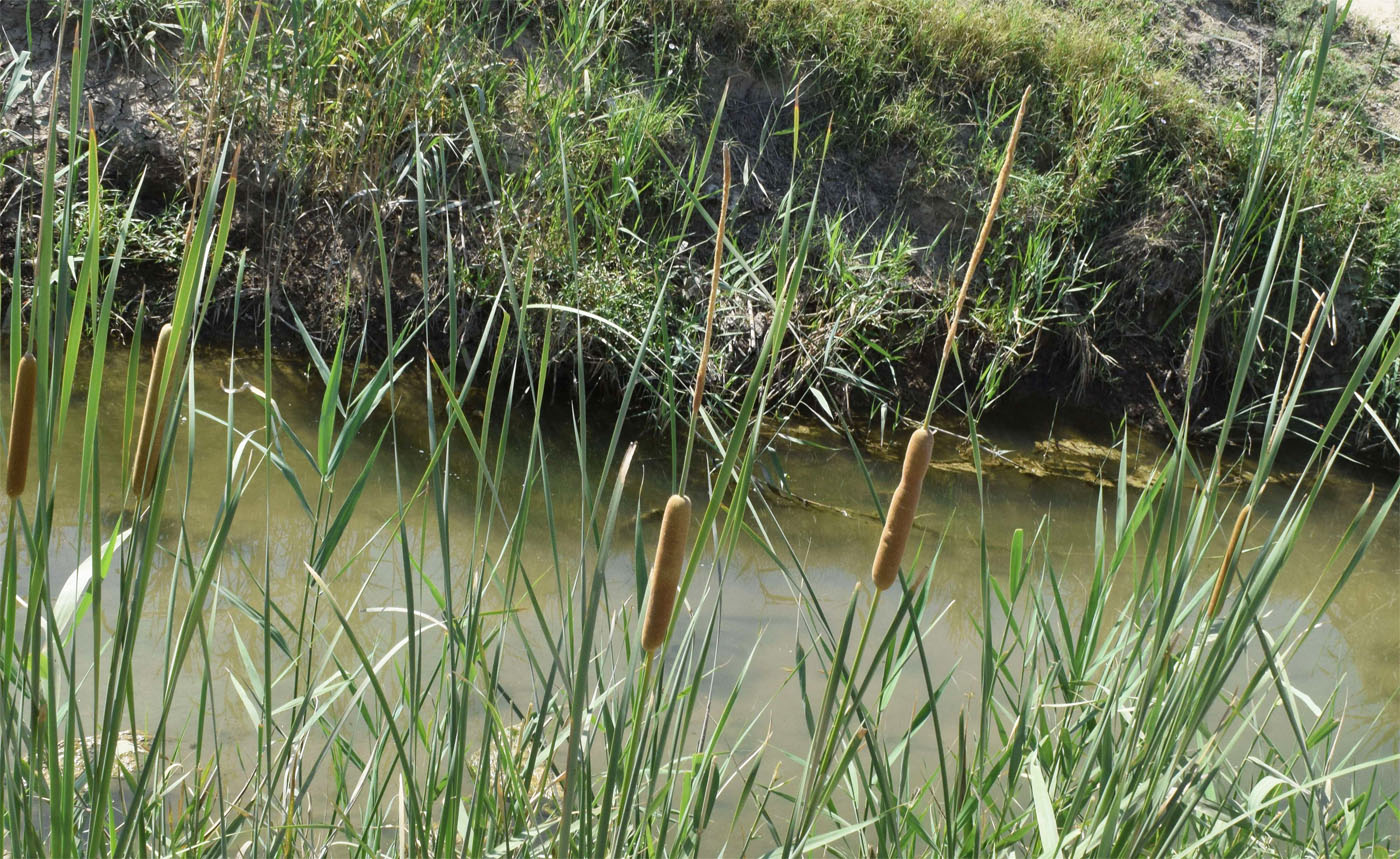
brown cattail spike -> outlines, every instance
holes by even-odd
[[[22,494],[25,488],[32,431],[37,370],[36,359],[32,353],[26,353],[20,361],[17,369],[10,426],[6,478],[6,493],[12,499]]]
[[[1246,524],[1247,519],[1252,509],[1252,505],[1245,505],[1238,514],[1214,586],[1208,605],[1207,614],[1210,619],[1214,619],[1218,611],[1231,561]]]
[[[926,427],[920,427],[911,434],[906,453],[901,480],[893,495],[872,568],[872,579],[879,590],[885,590],[896,580],[919,503],[924,479],[930,463],[934,442],[933,433]]]
[[[670,625],[678,590],[681,569],[687,552],[689,523],[691,515],[691,502],[686,496],[672,495],[666,503],[648,589],[648,601],[641,641],[643,649],[650,654],[663,644]]]
[[[139,498],[144,498],[150,489],[156,470],[150,467],[152,454],[158,449],[157,433],[160,414],[160,386],[168,354],[172,328],[168,322],[160,330],[151,368],[137,440],[131,477],[131,486]]]

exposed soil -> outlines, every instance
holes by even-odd
[[[1390,39],[1388,58],[1381,61],[1383,73],[1377,81],[1373,104],[1379,125],[1393,135],[1400,136],[1400,55],[1395,46],[1400,43],[1400,0],[1354,0],[1351,13],[1373,30],[1370,41],[1374,45],[1377,36]]]
[[[1176,56],[1185,75],[1214,96],[1254,108],[1272,98],[1271,86],[1283,48],[1303,30],[1299,21],[1268,19],[1255,0],[1195,0],[1161,4],[1158,47],[1165,63]],[[1351,16],[1338,31],[1332,48],[1369,89],[1362,110],[1375,128],[1400,136],[1400,10],[1396,0],[1355,0]]]
[[[942,266],[955,231],[976,232],[978,214],[957,188],[928,189],[909,179],[918,168],[918,152],[911,146],[899,143],[876,151],[850,149],[837,143],[826,154],[818,203],[818,215],[851,217],[856,224],[877,233],[897,224],[910,232],[919,247],[928,248],[925,269],[931,271]],[[726,106],[720,122],[720,138],[731,141],[738,180],[733,197],[734,206],[759,216],[748,221],[750,231],[757,234],[764,215],[775,216],[794,166],[787,137],[778,142],[767,138],[776,130],[790,126],[794,81],[778,79],[742,63],[714,62],[707,71],[706,102],[699,113],[704,117],[717,113],[722,97]],[[697,137],[709,129],[697,123]],[[815,137],[821,133],[820,127],[809,131]]]
[[[1365,19],[1377,28],[1400,38],[1400,0],[1353,0],[1352,9],[1353,14]]]

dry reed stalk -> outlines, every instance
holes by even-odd
[[[1296,357],[1287,391],[1291,389],[1297,378],[1318,319],[1326,301],[1326,293],[1317,297],[1308,321],[1300,338]]]
[[[957,298],[946,337],[941,360],[946,362],[954,342],[962,308],[970,288],[971,281],[983,255],[995,217],[1006,189],[1014,160],[1014,156],[1031,92],[1029,85],[1024,92],[1013,126],[995,188]]]
[[[983,256],[993,223],[1006,189],[1014,160],[1015,152],[1032,89],[1028,86],[1024,92],[1014,122],[994,191],[952,311],[938,368],[923,425],[927,427],[948,359],[955,342],[961,314],[973,278]]]
[[[1299,344],[1294,364],[1287,384],[1284,389],[1284,396],[1285,402],[1295,395],[1295,385],[1301,386],[1300,374],[1310,341],[1313,335],[1317,321],[1326,302],[1327,297],[1325,293],[1316,297],[1313,309],[1306,325],[1299,339]],[[1279,422],[1275,427],[1270,440],[1271,445],[1276,443],[1284,429],[1284,422]]]
[[[1246,521],[1252,509],[1252,505],[1245,505],[1238,514],[1227,547],[1209,602],[1207,612],[1208,618],[1213,620],[1217,615],[1232,557],[1246,525]]]
[[[650,655],[663,644],[670,625],[679,586],[680,573],[688,547],[688,530],[692,507],[688,497],[674,493],[668,500],[664,512],[648,589],[649,594],[641,641],[643,649]],[[711,345],[731,187],[731,164],[729,147],[726,143],[722,148],[723,166],[723,180],[721,206],[717,226],[705,331],[692,397],[691,424],[680,479],[681,489],[686,485],[695,435],[695,422],[703,396]],[[648,657],[646,671],[650,671],[651,661]]]
[[[131,473],[131,485],[140,500],[149,492],[156,469],[150,468],[152,451],[158,446],[156,438],[160,411],[160,386],[168,354],[172,330],[171,324],[167,323],[160,330],[150,372]]]
[[[17,369],[10,426],[6,478],[6,493],[12,500],[22,494],[25,488],[32,432],[37,370],[36,359],[32,353],[26,353],[20,361]]]
[[[725,232],[730,198],[731,176],[731,167],[729,145],[725,144],[722,151],[723,157],[723,176],[722,203],[718,220],[705,331],[697,374],[693,392],[691,418],[693,423],[702,400],[709,356],[711,351],[712,335],[720,276]]]
[[[877,589],[884,591],[896,580],[918,506],[925,475],[928,469],[934,444],[934,434],[926,427],[920,427],[911,434],[904,461],[901,480],[891,500],[889,510],[872,568],[872,578]]]
[[[221,100],[222,81],[227,45],[233,19],[233,0],[225,0],[224,9],[223,28],[212,68],[219,71],[214,76],[211,96],[208,100],[208,111],[196,164],[194,193],[192,199],[198,200],[203,192],[204,182],[207,176],[206,163],[213,129],[217,126],[216,119]],[[186,230],[186,242],[192,235],[198,216],[198,208],[193,206]],[[255,11],[252,26],[255,33],[261,8],[260,4]]]
[[[688,530],[691,513],[691,501],[685,496],[676,494],[669,497],[664,511],[648,589],[648,601],[641,640],[642,648],[650,654],[663,644],[670,624],[678,590],[681,570],[688,546]]]

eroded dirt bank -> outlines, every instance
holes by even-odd
[[[81,94],[92,111],[113,207],[135,204],[136,221],[119,280],[118,312],[129,328],[143,303],[153,324],[167,315],[186,216],[205,164],[225,130],[242,149],[230,249],[243,266],[227,265],[210,304],[207,337],[258,338],[266,305],[280,346],[299,350],[292,311],[325,343],[347,326],[380,347],[390,324],[417,323],[427,301],[426,340],[441,354],[447,346],[446,292],[458,291],[460,337],[474,344],[486,306],[505,278],[502,246],[536,277],[541,294],[635,327],[646,289],[658,282],[671,292],[665,324],[682,343],[696,335],[713,238],[700,217],[673,218],[688,201],[656,151],[612,193],[637,195],[626,230],[641,239],[628,248],[585,221],[566,237],[557,188],[534,188],[562,159],[549,153],[549,128],[519,104],[528,94],[521,70],[547,78],[543,93],[570,87],[553,23],[525,15],[518,28],[484,29],[462,54],[476,80],[500,81],[482,119],[482,148],[501,188],[463,179],[432,210],[469,213],[423,245],[407,160],[387,165],[401,184],[390,187],[353,174],[328,185],[325,162],[291,162],[285,141],[297,117],[247,118],[227,90],[218,91],[178,34],[157,30],[135,41],[112,29],[98,31]],[[935,64],[926,96],[919,59],[883,84],[872,117],[924,108],[939,114],[936,145],[926,139],[932,125],[875,133],[856,128],[840,59],[793,64],[762,41],[754,21],[720,17],[684,30],[674,21],[637,19],[617,28],[626,47],[594,76],[578,74],[589,124],[615,121],[630,97],[668,95],[679,111],[656,129],[657,151],[680,164],[710,136],[733,143],[737,173],[732,240],[757,256],[774,239],[786,193],[813,194],[821,241],[787,367],[796,403],[816,388],[830,407],[864,414],[878,401],[921,405],[941,346],[943,311],[985,204],[987,155],[1000,149],[1006,122],[984,116],[1006,86],[999,79],[943,81]],[[977,285],[982,298],[961,348],[965,375],[976,387],[1000,384],[1007,399],[1047,396],[1154,423],[1158,392],[1181,409],[1185,325],[1214,224],[1238,190],[1219,130],[1180,126],[1182,113],[1152,118],[1163,130],[1132,145],[1201,154],[1162,166],[1141,148],[1125,150],[1106,178],[1064,177],[1092,151],[1069,145],[1104,117],[1098,104],[1079,133],[1049,96],[1037,109],[993,259]],[[1163,63],[1162,89],[1182,78],[1203,98],[1253,108],[1270,96],[1256,85],[1276,72],[1282,33],[1297,21],[1248,13],[1249,2],[1165,3],[1153,13],[1145,55]],[[67,81],[49,4],[0,0],[0,15],[17,95],[6,109],[1,252],[9,271],[17,232],[32,229],[50,83]],[[1400,264],[1383,203],[1359,205],[1374,234],[1326,329],[1317,387],[1340,384]],[[1369,73],[1364,117],[1383,142],[1397,129],[1397,61],[1360,24],[1338,40],[1339,56]],[[720,306],[718,380],[741,377],[772,317],[757,293],[735,288]],[[1221,407],[1232,374],[1230,331],[1216,328],[1198,387],[1202,417]],[[1069,283],[1035,316],[1001,296],[1028,283],[1028,253],[1046,242],[1044,284]],[[619,378],[614,352],[590,329],[589,374],[602,390]],[[1374,426],[1351,441],[1358,456],[1394,463],[1396,454]],[[463,129],[446,124],[439,136],[469,176],[477,169]],[[561,168],[570,181],[607,169],[619,129],[602,137],[602,160]],[[664,74],[686,80],[673,91],[642,72],[668,51],[678,56]],[[697,187],[713,217],[719,165],[712,157]],[[786,132],[800,100],[805,149],[789,146]],[[694,42],[648,51],[648,40],[685,32]],[[1364,169],[1394,171],[1382,144]],[[559,382],[575,383],[571,354],[559,361]],[[1307,285],[1326,288],[1325,255]],[[1385,9],[1375,2],[1363,12],[1386,27]],[[1163,187],[1149,194],[1114,172]],[[67,143],[67,105],[61,96],[59,131]],[[1247,393],[1267,392],[1268,366]],[[1033,66],[1037,59],[1018,47],[1017,61]],[[1097,215],[1063,215],[1071,203]],[[632,76],[606,85],[601,72]],[[382,223],[384,258],[372,225]],[[1379,421],[1393,419],[1399,393]],[[948,160],[931,168],[930,151]]]

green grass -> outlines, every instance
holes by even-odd
[[[590,93],[613,65],[598,34],[647,32],[623,7],[532,34],[554,74],[519,88],[487,61],[481,95],[444,72],[438,40],[420,28],[444,7],[406,2],[375,28],[335,4],[294,10],[328,16],[300,31],[269,21],[270,40],[306,36],[290,104],[345,123],[361,98],[357,131],[286,144],[306,182],[354,140],[368,188],[392,171],[411,196],[370,195],[365,273],[347,285],[340,333],[324,351],[298,315],[289,320],[323,389],[313,437],[285,420],[273,372],[274,294],[244,294],[249,258],[230,245],[245,163],[229,136],[215,135],[168,305],[174,332],[155,487],[147,505],[126,483],[143,372],[140,340],[121,369],[113,320],[135,208],[109,208],[97,145],[73,100],[62,146],[53,115],[32,222],[33,264],[14,262],[7,305],[9,373],[27,349],[38,356],[37,450],[29,488],[10,502],[0,590],[0,840],[13,855],[306,854],[629,855],[828,851],[842,855],[1052,853],[1083,855],[1355,855],[1388,848],[1396,803],[1373,779],[1397,760],[1360,760],[1337,698],[1303,709],[1288,663],[1389,517],[1400,483],[1378,489],[1336,541],[1337,585],[1278,629],[1261,625],[1272,588],[1348,438],[1393,385],[1400,356],[1394,295],[1331,385],[1320,383],[1325,338],[1299,339],[1312,302],[1300,251],[1309,166],[1323,154],[1303,145],[1284,173],[1267,154],[1295,142],[1302,119],[1287,98],[1260,119],[1240,206],[1225,217],[1179,319],[1186,334],[1181,411],[1161,410],[1173,439],[1142,492],[1130,491],[1125,470],[1105,499],[1078,609],[1035,521],[1013,529],[1009,569],[992,570],[984,519],[973,617],[981,637],[975,696],[944,695],[948,676],[931,669],[924,636],[947,609],[931,600],[938,553],[925,545],[882,596],[863,584],[834,612],[755,496],[754,479],[785,404],[893,358],[873,336],[884,311],[860,300],[912,277],[914,251],[904,238],[852,232],[822,205],[842,133],[811,126],[809,106],[774,113],[767,152],[790,159],[769,218],[731,221],[724,275],[726,310],[751,307],[765,319],[748,344],[730,328],[699,421],[683,406],[661,410],[671,461],[645,470],[635,459],[628,416],[643,398],[670,404],[694,379],[693,334],[673,325],[701,303],[681,292],[692,261],[679,244],[711,230],[704,154],[666,143],[686,122],[637,93],[652,133],[608,127]],[[799,705],[744,715],[734,705],[763,646],[719,670],[725,577],[741,544],[767,552],[798,597],[785,621]],[[1087,267],[1046,229],[1000,234],[999,254],[1017,259],[1016,297],[979,296],[971,316],[1015,351],[1028,348],[1024,326],[1085,325],[1115,293],[1064,273]],[[679,613],[654,664],[639,649],[648,556],[637,485],[696,498]],[[261,301],[261,350],[260,424],[236,427],[233,394],[194,388],[194,343],[217,323],[211,309],[229,280],[238,301]],[[517,140],[499,123],[454,136],[388,114],[457,87],[453,98],[505,105],[554,132]],[[1269,486],[1281,512],[1250,532],[1256,551],[1225,558],[1228,595],[1218,619],[1204,611],[1220,563],[1208,544]],[[274,490],[300,498],[302,544],[249,553],[230,544],[235,522],[263,522]],[[328,47],[363,25],[383,49],[381,114]],[[237,714],[217,708],[213,634],[221,611],[240,616]],[[547,377],[566,371],[581,381],[568,391],[573,450],[546,450]],[[195,449],[225,467],[213,520],[191,515]],[[402,604],[366,607],[363,584],[342,574],[361,563],[396,571]],[[130,728],[164,753],[139,756],[118,781],[135,799],[119,803],[110,782],[118,736]],[[64,569],[55,499],[76,484],[79,570]],[[1239,490],[1226,488],[1240,463],[1229,441],[1243,421],[1257,428],[1257,468]],[[391,510],[362,506],[372,465],[389,461],[397,478]],[[1134,114],[1136,95],[1099,90],[1080,122]],[[774,749],[760,742],[770,718],[805,725],[807,748]],[[1303,466],[1289,485],[1265,484],[1285,442],[1303,438]],[[351,618],[385,608],[393,637],[376,645]],[[253,748],[229,748],[219,732],[235,718],[260,726]],[[1325,315],[1349,294],[1348,265],[1326,274]],[[1319,79],[1299,64],[1281,86],[1311,104]],[[661,222],[637,200],[665,179],[674,201]],[[894,318],[935,327],[941,293]],[[120,414],[122,450],[101,449],[98,423]],[[578,506],[557,504],[551,488],[567,474],[583,488]],[[425,399],[426,427],[411,427],[389,405]],[[1196,385],[1223,384],[1220,411],[1197,411]],[[506,13],[488,22],[504,41],[535,24]],[[1105,130],[1080,163],[1124,157]],[[82,460],[58,461],[64,435],[82,427]],[[155,723],[137,719],[136,694],[155,683]],[[692,479],[677,478],[688,434],[700,455]],[[103,403],[104,375],[126,373],[120,401]],[[623,225],[680,224],[667,243]],[[249,111],[242,119],[272,128],[297,114]],[[471,495],[469,527],[448,512],[460,490]],[[415,377],[403,372],[432,345],[441,354]],[[628,265],[600,263],[597,248],[611,240]],[[369,304],[387,323],[378,331],[354,323]],[[966,426],[982,487],[975,406]],[[1217,444],[1193,448],[1194,429],[1209,421]],[[1090,197],[1104,186],[1087,167],[1075,177]],[[237,597],[232,575],[245,575],[260,598]],[[1201,365],[1223,354],[1231,368],[1206,377]],[[618,374],[607,386],[587,383],[601,364]],[[166,754],[190,777],[167,785]],[[991,148],[1002,107],[985,113]],[[352,521],[383,539],[358,544]],[[1328,404],[1305,421],[1303,397]],[[877,513],[889,487],[871,485]]]

